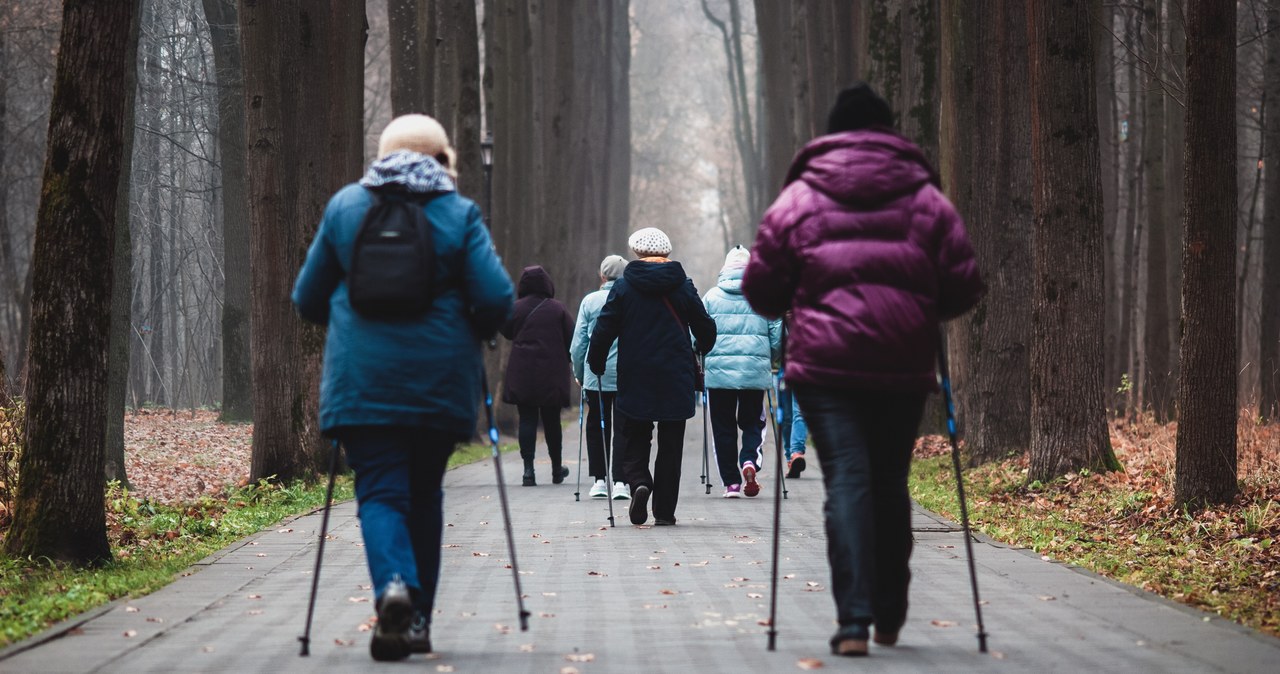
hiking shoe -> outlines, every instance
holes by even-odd
[[[785,477],[788,479],[796,479],[800,477],[806,466],[806,461],[803,453],[795,453],[788,463],[788,471]]]
[[[552,476],[553,484],[562,484],[570,473],[570,470],[565,466],[562,465],[553,467]]]
[[[408,588],[397,575],[386,587],[381,598],[377,603],[377,622],[370,644],[371,655],[375,661],[392,661],[404,659],[411,652],[407,636],[414,613]]]
[[[895,646],[899,637],[899,632],[891,632],[883,631],[877,628],[875,631],[873,640],[876,644],[888,646]]]
[[[756,479],[757,469],[749,462],[742,465],[742,474],[744,479],[743,492],[747,497],[754,497],[758,495],[760,491],[760,486]]]
[[[676,522],[675,518],[659,518],[655,517],[654,526],[675,526]]]
[[[597,479],[589,491],[589,496],[592,498],[607,498],[609,494],[609,490],[606,481],[602,479]]]
[[[629,486],[623,482],[614,482],[613,493],[612,499],[617,500],[631,500],[631,491]]]
[[[730,499],[737,499],[742,497],[742,488],[741,484],[734,484],[726,486],[723,498]]]
[[[536,486],[536,474],[531,460],[525,463],[522,481],[522,486],[529,487]]]
[[[832,654],[843,656],[866,656],[868,653],[868,643],[866,639],[852,638],[845,638],[837,641],[833,641],[831,645],[832,650]]]
[[[642,525],[647,521],[648,517],[647,505],[651,490],[647,485],[640,485],[633,491],[633,499],[629,507],[630,521],[635,525]]]
[[[432,653],[430,638],[430,626],[424,614],[419,611],[415,611],[411,622],[406,634],[406,641],[411,653]]]

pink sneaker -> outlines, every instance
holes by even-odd
[[[734,484],[726,486],[723,498],[730,499],[734,499],[741,498],[742,492],[742,488],[740,484]]]
[[[746,497],[754,497],[758,495],[760,491],[760,486],[756,479],[756,469],[754,465],[748,462],[743,464],[742,473],[745,483],[742,490]]]

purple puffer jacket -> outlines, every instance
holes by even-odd
[[[934,368],[939,341],[939,321],[957,317],[974,306],[985,290],[961,219],[937,186],[937,177],[916,145],[888,130],[862,130],[822,136],[812,141],[799,153],[789,172],[785,189],[764,216],[741,287],[755,311],[772,318],[790,311],[786,376],[788,382],[861,390],[931,391],[936,388]]]

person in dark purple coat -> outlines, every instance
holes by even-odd
[[[503,402],[517,405],[519,417],[518,439],[524,466],[522,486],[536,486],[534,463],[538,424],[541,419],[552,467],[552,483],[561,484],[570,472],[562,463],[562,431],[560,421],[561,410],[570,405],[570,366],[569,351],[573,330],[573,318],[563,304],[554,298],[555,290],[550,276],[542,266],[534,265],[523,270],[517,289],[518,296],[511,317],[501,329],[502,335],[513,342],[504,384]]]
[[[893,646],[906,619],[911,541],[907,480],[913,446],[927,395],[936,389],[935,363],[940,341],[940,322],[959,316],[976,305],[984,289],[962,220],[938,187],[938,177],[917,146],[893,131],[890,106],[865,83],[842,91],[829,117],[828,134],[812,140],[795,159],[781,194],[764,215],[741,288],[756,312],[774,318],[792,310],[785,373],[814,439],[826,491],[825,514],[828,550],[839,628],[830,641],[833,654],[865,655],[872,624],[876,643]]]

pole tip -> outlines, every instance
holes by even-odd
[[[301,645],[299,656],[301,657],[305,657],[309,656],[309,638],[306,636],[300,636],[297,638]]]

